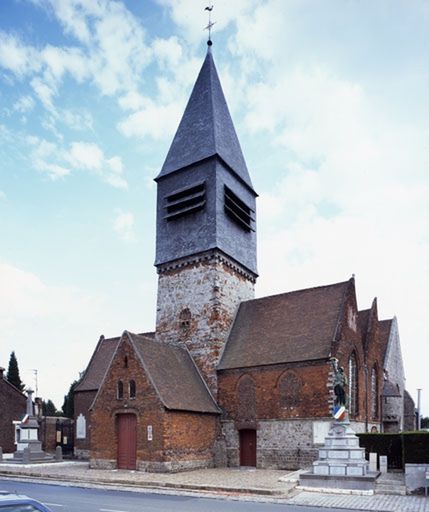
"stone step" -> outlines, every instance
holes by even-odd
[[[383,489],[383,490],[376,488],[374,492],[375,494],[380,495],[388,495],[405,496],[406,494],[406,489],[397,489],[399,488],[393,489],[395,488],[387,489]]]
[[[382,482],[384,483],[376,483],[375,488],[375,494],[398,495],[406,495],[406,487],[403,485],[398,485],[398,483],[394,483],[390,484],[386,482]]]

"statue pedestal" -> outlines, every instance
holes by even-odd
[[[312,472],[302,473],[300,477],[300,485],[309,487],[370,490],[374,489],[375,481],[379,473],[369,472],[369,464],[365,458],[365,449],[360,447],[358,438],[350,426],[350,423],[347,418],[345,421],[334,421],[328,435],[325,439],[325,445],[319,449],[319,458],[313,464]]]
[[[17,450],[13,455],[11,462],[22,463],[26,463],[52,461],[53,457],[45,453],[42,449],[42,443],[38,440],[39,426],[37,419],[33,414],[33,405],[31,396],[32,396],[33,391],[29,388],[27,399],[27,412],[23,419],[20,423],[18,429],[19,437],[17,443]]]

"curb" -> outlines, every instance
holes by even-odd
[[[205,484],[185,484],[169,482],[162,483],[155,481],[138,482],[132,481],[126,481],[119,479],[88,479],[76,477],[70,477],[64,478],[60,476],[48,475],[40,475],[39,473],[27,472],[13,473],[15,472],[0,471],[0,476],[4,476],[9,478],[24,479],[29,478],[39,480],[88,484],[109,485],[114,486],[131,487],[144,489],[171,490],[177,489],[182,491],[199,492],[224,493],[230,493],[248,495],[276,497],[277,498],[286,498],[293,488],[288,489],[284,492],[275,490],[258,488],[251,488],[220,486]]]

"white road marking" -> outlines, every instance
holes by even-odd
[[[54,507],[62,507],[65,505],[61,504],[51,503],[47,502],[43,502],[44,505]]]
[[[130,511],[126,511],[114,509],[105,509],[103,508],[98,510],[100,510],[100,512],[128,512]]]

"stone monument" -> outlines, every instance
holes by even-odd
[[[338,366],[337,358],[331,358],[334,374],[334,385],[335,401],[333,411],[334,419],[324,445],[319,451],[319,459],[314,461],[312,471],[300,474],[300,485],[310,487],[368,490],[373,490],[378,472],[369,472],[369,464],[365,458],[365,449],[359,446],[359,439],[351,427],[348,414],[348,399],[346,391],[347,379],[343,368]]]
[[[17,429],[18,433],[17,446],[17,450],[14,454],[13,458],[13,462],[29,463],[50,461],[54,458],[44,452],[41,447],[41,443],[38,438],[39,426],[36,416],[34,415],[32,398],[33,390],[29,389],[27,391],[27,403],[26,414],[19,424]]]

